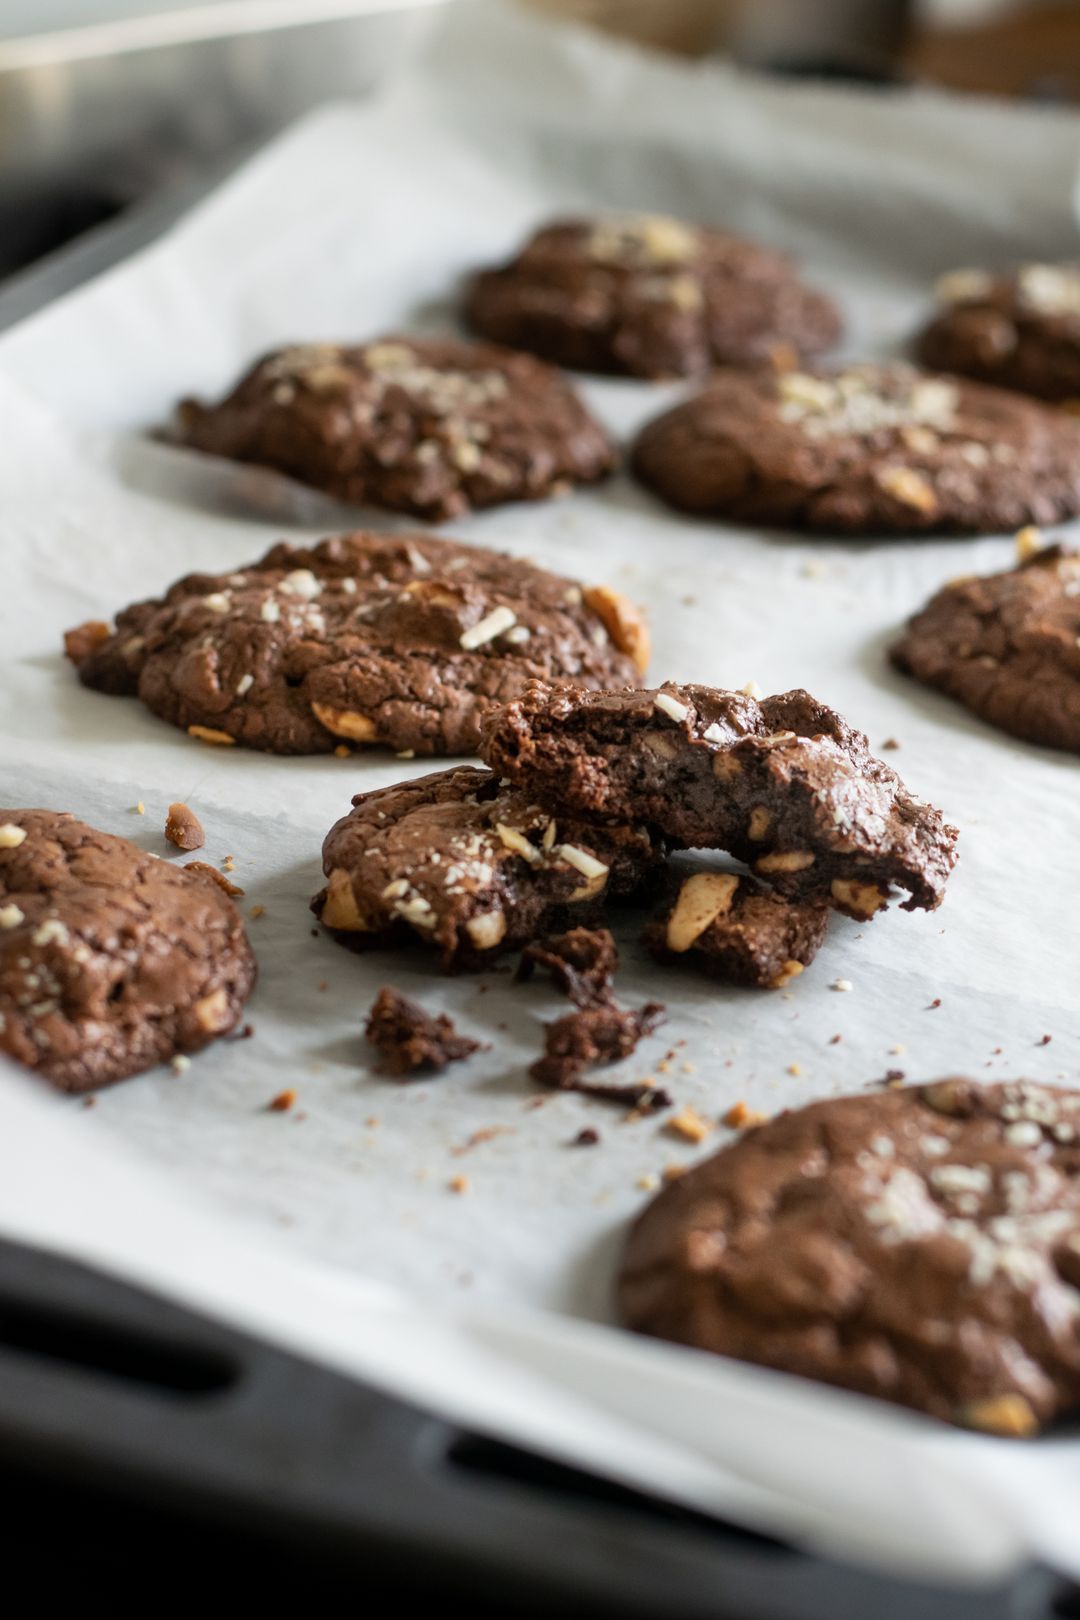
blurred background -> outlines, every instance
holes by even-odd
[[[400,73],[449,5],[468,6],[470,0],[0,0],[0,282],[102,221],[155,197],[192,198],[289,120],[328,99],[367,93]],[[648,47],[698,58],[726,57],[757,71],[881,85],[930,82],[959,91],[1080,104],[1080,0],[504,0],[628,38]]]

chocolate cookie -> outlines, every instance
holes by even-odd
[[[323,866],[328,882],[311,906],[324,924],[358,947],[385,946],[417,938],[438,952],[445,970],[483,966],[501,950],[513,949],[543,933],[590,920],[607,898],[628,895],[658,869],[663,847],[640,827],[587,825],[569,815],[540,809],[533,798],[481,769],[461,767],[356,796],[352,811],[333,826],[323,845]]]
[[[787,257],[728,234],[654,215],[621,215],[553,223],[539,230],[507,266],[478,274],[469,290],[466,314],[479,333],[572,369],[656,378],[698,374],[717,364],[759,364],[777,358],[813,357],[831,347],[840,337],[841,321],[832,300],[802,284]]]
[[[212,881],[143,852],[124,839],[99,832],[68,815],[46,810],[0,810],[0,1051],[32,1068],[64,1092],[85,1092],[124,1078],[178,1054],[197,1051],[235,1026],[255,980],[255,962],[236,906]]]
[[[649,925],[643,939],[660,962],[688,962],[720,981],[753,987],[779,989],[792,981],[812,962],[825,937],[830,905],[824,898],[788,899],[752,879],[729,871],[706,869],[684,876],[673,899]]]
[[[630,1327],[658,1336],[873,1395],[994,1433],[1023,1435],[1080,1406],[1080,1095],[1019,1081],[982,1087],[963,1079],[823,1101],[770,1120],[666,1187],[631,1229],[618,1287],[622,1315]]]
[[[422,1073],[439,1073],[452,1063],[463,1061],[481,1049],[480,1043],[460,1035],[448,1015],[429,1015],[418,1005],[387,985],[378,992],[365,1025],[365,1037],[379,1052],[379,1067],[383,1072],[402,1078]]]
[[[870,754],[866,738],[803,690],[758,700],[742,693],[669,683],[659,690],[598,693],[536,689],[487,718],[481,752],[494,770],[543,802],[563,805],[574,815],[645,824],[683,848],[721,848],[745,861],[783,895],[796,900],[826,895],[837,908],[860,919],[884,907],[892,886],[908,891],[905,909],[937,907],[954,860],[956,834],[935,808],[912,797],[894,770]]]
[[[64,638],[83,684],[111,694],[138,695],[156,714],[208,742],[241,744],[280,754],[328,752],[346,741],[430,754],[476,752],[481,715],[492,705],[518,694],[534,675],[589,686],[634,684],[649,655],[645,622],[624,598],[604,586],[585,588],[501,553],[424,537],[357,533],[303,548],[279,544],[254,564],[224,576],[188,575],[164,595],[123,610],[112,633],[105,624],[83,625]]]
[[[289,347],[263,357],[218,406],[187,400],[180,406],[178,436],[188,446],[218,456],[268,467],[350,503],[388,508],[438,522],[509,501],[543,499],[606,477],[617,460],[609,437],[558,373],[531,357],[488,345],[392,336],[365,345],[313,344]]]
[[[1080,265],[1028,264],[1012,274],[996,276],[976,270],[958,270],[940,279],[936,291],[942,308],[918,341],[918,356],[926,365],[1019,391],[1051,402],[1080,401]]]
[[[1061,519],[1080,511],[1080,422],[1020,396],[974,383],[923,373],[901,364],[863,365],[836,372],[722,373],[703,392],[646,425],[632,453],[637,476],[671,506],[687,512],[845,535],[990,532]]]
[[[904,635],[890,650],[891,661],[905,673],[953,697],[982,718],[1019,739],[1080,753],[1080,551],[1057,544],[1035,552],[1011,570],[987,577],[972,576],[948,583],[907,625]]]

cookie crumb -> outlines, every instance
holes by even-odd
[[[641,1190],[650,1192],[656,1190],[660,1184],[658,1176],[653,1171],[642,1175],[637,1178],[636,1185]]]
[[[292,1109],[296,1101],[297,1094],[294,1088],[286,1088],[274,1096],[267,1105],[267,1111],[278,1113],[287,1112]]]
[[[889,737],[884,740],[881,745],[882,751],[896,751],[900,749],[901,745],[899,741],[894,737]]]
[[[260,904],[255,904],[250,911],[250,917],[254,920],[263,917],[266,913],[266,907]]]
[[[470,1190],[470,1181],[468,1177],[464,1175],[456,1175],[449,1180],[448,1185],[449,1190],[457,1195],[466,1195]]]
[[[672,1182],[683,1176],[686,1172],[686,1166],[676,1163],[672,1163],[664,1167],[662,1174],[662,1179],[665,1184]]]
[[[210,879],[229,896],[233,898],[242,897],[245,893],[244,889],[230,882],[224,874],[207,862],[202,861],[186,862],[185,870],[197,872]]]
[[[765,1113],[749,1108],[745,1101],[741,1100],[732,1105],[722,1117],[722,1123],[732,1129],[747,1130],[766,1123],[770,1116]]]
[[[1046,1046],[1051,1043],[1052,1037],[1050,1034],[1044,1034],[1036,1043],[1037,1046],[1042,1047]]]
[[[664,1129],[669,1132],[693,1143],[700,1143],[711,1133],[712,1125],[700,1115],[691,1106],[687,1105],[665,1122]]]
[[[451,1019],[446,1015],[432,1016],[388,985],[380,989],[369,1013],[365,1028],[366,1039],[379,1050],[381,1071],[400,1078],[408,1077],[421,1071],[440,1072],[450,1064],[464,1060],[483,1048],[480,1043],[458,1034]]]
[[[175,1054],[170,1061],[170,1067],[175,1074],[183,1074],[190,1068],[191,1064],[190,1058],[182,1054]]]
[[[853,985],[851,981],[843,978],[838,978],[831,983],[829,987],[833,992],[849,992],[853,990]]]
[[[601,1140],[600,1133],[593,1127],[583,1127],[573,1139],[571,1145],[585,1147],[598,1145]]]
[[[205,842],[205,834],[201,822],[191,809],[185,803],[177,801],[169,805],[164,831],[165,838],[178,849],[188,852],[202,848]]]
[[[145,815],[146,811],[145,801],[139,800],[133,808],[133,813],[140,815]]]
[[[934,998],[928,1006],[926,1010],[935,1010],[941,1007],[942,1003],[941,998]]]
[[[333,752],[336,758],[347,758],[351,757],[351,751],[346,744],[342,743],[335,746]]]
[[[787,1074],[796,1077],[800,1077],[803,1073],[802,1067],[799,1063],[795,1062],[788,1065],[786,1070]]]

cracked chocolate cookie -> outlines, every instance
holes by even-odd
[[[535,358],[490,345],[391,336],[365,345],[313,344],[288,347],[261,358],[221,403],[207,406],[191,399],[180,405],[177,436],[186,446],[218,456],[267,467],[350,503],[388,508],[438,523],[509,501],[544,499],[602,479],[613,469],[617,457],[608,436],[561,375]]]
[[[700,394],[648,423],[635,444],[632,463],[638,478],[670,505],[684,512],[843,535],[995,532],[1062,519],[1080,511],[1080,421],[1016,394],[895,364],[862,365],[835,372],[722,373]]]
[[[1080,551],[1057,544],[1031,553],[1016,567],[996,575],[967,577],[947,584],[909,622],[901,639],[890,650],[891,661],[904,673],[951,696],[992,725],[1025,741],[1080,753]]]
[[[328,882],[311,906],[324,925],[357,947],[383,947],[417,939],[438,953],[443,969],[473,968],[542,934],[591,921],[608,897],[627,896],[659,870],[663,845],[638,826],[593,826],[562,813],[541,809],[533,798],[478,767],[460,767],[357,796],[351,811],[332,828],[323,845],[323,868]]]
[[[326,540],[308,549],[278,544],[257,563],[222,576],[188,575],[160,597],[120,612],[115,631],[96,621],[69,633],[64,642],[84,685],[115,695],[137,695],[157,715],[208,743],[239,744],[279,754],[321,753],[343,744],[380,745],[424,755],[476,752],[481,717],[489,707],[519,693],[533,676],[591,687],[635,683],[648,660],[648,634],[642,617],[621,595],[602,586],[586,588],[500,553],[431,538],[359,533]]]
[[[976,270],[959,270],[942,277],[936,288],[940,310],[918,340],[918,355],[923,364],[1054,402],[1080,401],[1080,266],[1032,263],[1009,275],[994,275]]]
[[[813,961],[826,935],[830,901],[813,896],[800,900],[788,899],[747,876],[713,868],[695,871],[682,877],[674,897],[648,926],[643,939],[657,960],[667,963],[687,963],[721,981],[750,987],[780,989],[792,981]]]
[[[584,817],[648,825],[676,846],[726,849],[789,899],[828,896],[836,909],[866,919],[885,906],[892,887],[908,891],[904,909],[937,907],[955,859],[956,832],[934,807],[914,798],[894,771],[869,753],[867,740],[833,711],[800,690],[758,700],[743,693],[669,683],[659,690],[592,693],[535,688],[487,718],[480,752],[491,768],[526,792]]]
[[[237,908],[213,881],[145,853],[125,839],[99,832],[71,816],[47,810],[0,810],[0,1050],[67,1092],[85,1092],[130,1076],[176,1055],[195,1052],[234,1027],[255,981],[255,963]]]
[[[1022,1437],[1080,1406],[1080,1095],[1019,1081],[981,1087],[968,1080],[950,1081],[828,1100],[777,1116],[668,1185],[635,1223],[624,1252],[619,1285],[620,1312],[629,1326],[649,1334],[873,1395],[992,1433]]]
[[[656,215],[622,215],[552,223],[538,231],[507,266],[477,274],[469,289],[466,315],[480,334],[572,369],[652,378],[699,374],[718,364],[762,364],[774,359],[812,357],[832,347],[842,332],[839,314],[831,300],[803,284],[788,257],[731,235]]]

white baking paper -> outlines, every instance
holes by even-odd
[[[507,973],[434,979],[421,953],[357,957],[314,935],[306,901],[320,884],[319,843],[353,793],[428,768],[389,757],[284,760],[194,744],[133,703],[83,691],[60,655],[62,629],[158,591],[183,571],[241,565],[275,541],[387,517],[348,511],[269,476],[209,462],[145,438],[182,393],[219,393],[255,353],[277,342],[453,328],[459,278],[555,211],[591,205],[657,207],[746,229],[797,251],[849,311],[848,354],[893,352],[925,311],[929,278],[952,265],[1072,252],[1079,125],[1071,114],[777,85],[660,61],[487,4],[460,5],[421,69],[380,104],[326,109],[277,142],[150,249],[0,339],[1,638],[0,802],[65,807],[170,859],[161,831],[168,802],[184,798],[205,821],[208,859],[233,855],[260,967],[251,1041],[218,1044],[180,1077],[162,1070],[102,1093],[92,1112],[8,1086],[0,1094],[0,1225],[83,1255],[480,1425],[715,1511],[894,1566],[989,1580],[1030,1555],[1080,1574],[1080,1442],[1062,1437],[1022,1447],[958,1433],[842,1394],[624,1335],[612,1328],[611,1285],[622,1235],[656,1174],[720,1146],[722,1127],[699,1150],[579,1097],[553,1096],[537,1109],[525,1071],[559,1002],[543,984],[511,987]],[[861,1087],[897,1067],[913,1080],[953,1072],[1076,1083],[1074,924],[1080,905],[1074,759],[1014,743],[889,670],[883,651],[905,615],[948,577],[1008,564],[1012,540],[832,543],[672,517],[624,476],[553,505],[508,507],[454,526],[454,533],[626,591],[651,613],[656,678],[811,689],[895,753],[910,788],[942,806],[961,829],[961,859],[942,910],[930,916],[892,910],[866,928],[837,917],[817,963],[782,995],[730,991],[651,964],[625,925],[623,997],[665,999],[670,1022],[626,1066],[627,1079],[651,1073],[711,1120],[739,1099],[764,1112]],[[443,1009],[492,1048],[445,1079],[402,1086],[372,1074],[360,1032],[365,1009],[384,981]],[[638,382],[584,381],[589,401],[622,436],[679,392]],[[291,1114],[268,1114],[265,1103],[287,1085],[299,1094]],[[587,1121],[604,1139],[591,1151],[568,1145]]]

